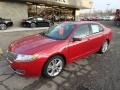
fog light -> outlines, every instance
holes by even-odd
[[[20,75],[24,75],[25,73],[25,71],[23,70],[14,70],[14,72]]]

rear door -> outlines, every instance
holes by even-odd
[[[103,43],[104,39],[104,32],[103,34],[104,30],[104,29],[101,25],[97,24],[90,24],[90,29],[91,27],[90,31],[91,29],[91,35],[89,37],[90,43],[90,47],[91,51],[90,49],[91,52],[95,52],[99,50],[101,47]]]
[[[43,19],[44,18],[37,18],[38,26],[39,27],[49,27],[50,26],[48,21]]]

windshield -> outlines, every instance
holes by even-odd
[[[67,38],[69,36],[73,29],[73,24],[59,24],[61,25],[54,26],[49,28],[48,33],[47,31],[44,35],[50,38],[59,40],[63,40]]]
[[[35,18],[32,17],[30,17],[26,20],[33,20]]]

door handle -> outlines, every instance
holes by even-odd
[[[93,38],[88,38],[88,40],[91,40]]]
[[[99,37],[102,37],[104,35],[99,35]]]

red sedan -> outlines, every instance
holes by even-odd
[[[83,58],[89,55],[97,52],[104,53],[108,50],[108,47],[110,43],[112,35],[112,33],[111,29],[106,27],[103,25],[96,22],[65,22],[63,23],[58,25],[50,28],[49,29],[47,32],[37,34],[25,37],[21,39],[15,41],[11,43],[8,49],[8,55],[7,53],[8,58],[7,58],[10,65],[13,70],[17,73],[24,76],[40,76],[42,75],[48,77],[54,77],[60,74],[66,64],[70,63],[78,59]]]

